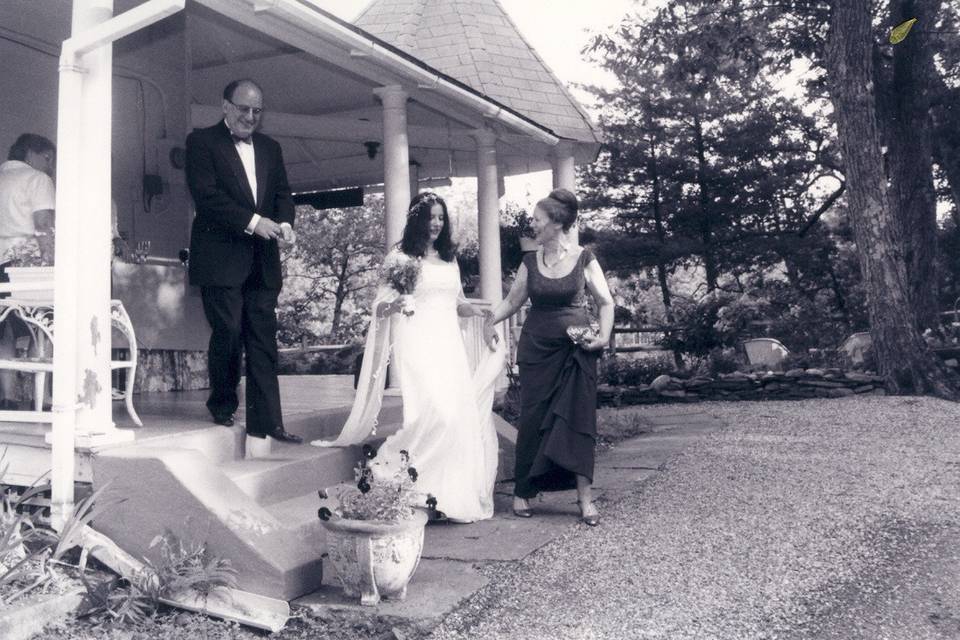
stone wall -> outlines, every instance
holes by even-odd
[[[786,372],[742,373],[721,374],[715,378],[701,377],[682,379],[661,375],[649,385],[625,386],[599,385],[598,390],[598,402],[605,406],[611,406],[671,402],[693,402],[707,400],[793,400],[813,398],[836,398],[862,394],[884,395],[882,378],[871,374],[856,372],[847,372],[837,369],[795,369]]]

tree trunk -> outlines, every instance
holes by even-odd
[[[342,307],[348,293],[347,288],[347,275],[350,259],[350,254],[348,250],[344,255],[337,281],[337,288],[335,294],[335,303],[331,329],[331,335],[336,336],[339,330],[342,316]]]
[[[889,109],[889,144],[888,157],[892,203],[902,231],[910,294],[920,330],[935,327],[939,324],[936,265],[937,238],[936,195],[934,190],[930,106],[931,79],[936,75],[929,43],[931,36],[922,27],[893,48],[893,71],[885,102]],[[891,19],[894,26],[916,16],[919,25],[933,25],[939,10],[940,0],[898,0],[892,4]]]
[[[960,379],[946,368],[928,348],[917,330],[916,317],[912,310],[905,263],[900,248],[896,220],[893,213],[884,170],[872,80],[873,76],[872,39],[870,0],[836,0],[832,5],[826,54],[828,79],[846,171],[850,218],[858,250],[858,256],[866,292],[874,349],[880,375],[884,377],[888,391],[895,393],[929,393],[954,400],[960,395]]]
[[[702,254],[706,276],[707,289],[709,293],[717,288],[718,275],[715,256],[713,250],[713,236],[712,221],[710,217],[709,194],[706,177],[707,170],[702,125],[699,116],[695,111],[693,128],[697,157],[697,180],[699,192],[700,214],[700,239],[703,247]]]
[[[649,143],[650,150],[648,158],[648,174],[651,180],[651,203],[655,227],[655,232],[661,247],[665,248],[667,244],[667,236],[663,221],[663,215],[661,209],[661,187],[655,141],[651,139]],[[668,271],[666,263],[662,255],[658,256],[656,268],[665,311],[665,317],[668,323],[673,325],[672,303],[668,280]]]
[[[651,196],[656,235],[662,247],[667,247],[667,236],[663,221],[661,206],[661,187],[657,160],[655,143],[651,139],[648,170],[652,183],[652,192]],[[661,292],[665,318],[667,324],[672,327],[675,321],[672,308],[672,298],[668,278],[668,268],[662,254],[658,257],[656,267],[658,280]],[[682,367],[682,357],[680,351],[675,349],[673,353],[674,362],[678,369]]]

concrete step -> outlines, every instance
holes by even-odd
[[[267,437],[265,453],[257,452],[255,457],[250,457],[251,444],[247,443],[248,459],[219,462],[219,469],[242,490],[264,507],[305,494],[316,495],[317,491],[353,478],[353,470],[362,457],[361,446],[324,448],[312,446],[307,442],[297,445],[282,443]],[[368,441],[376,447],[388,436],[401,427],[400,423],[379,425],[377,434]],[[260,446],[262,442],[256,441],[256,447]]]
[[[302,494],[268,506],[266,510],[279,521],[283,522],[289,527],[304,531],[312,531],[320,527],[318,513],[321,503],[317,492]]]
[[[290,522],[277,518],[242,490],[197,450],[140,446],[100,452],[94,459],[94,488],[110,485],[106,497],[121,496],[126,500],[111,506],[108,512],[93,523],[94,528],[104,533],[129,553],[156,560],[157,550],[148,545],[158,532],[169,531],[188,543],[204,542],[211,553],[229,560],[238,573],[238,586],[243,590],[287,600],[315,589],[321,583],[324,537],[319,527],[305,526],[305,521]]]
[[[316,495],[317,490],[330,486],[352,476],[354,467],[362,455],[359,447],[333,448],[320,448],[304,444],[300,445],[274,445],[271,453],[266,456],[252,459],[228,461],[219,464],[219,469],[243,491],[264,507],[306,494]]]
[[[333,439],[339,434],[349,415],[350,405],[340,407],[314,410],[301,413],[292,413],[284,416],[284,428],[289,432],[300,436],[307,442],[319,439]],[[377,430],[379,437],[384,428],[390,428],[395,430],[396,426],[402,423],[402,404],[399,398],[385,398],[382,408],[378,417],[379,425]]]
[[[227,428],[220,426],[201,423],[196,428],[149,436],[137,434],[133,444],[128,442],[108,445],[97,448],[97,452],[106,452],[119,448],[142,447],[177,448],[196,450],[212,463],[221,463],[237,459],[242,456],[244,435],[243,428]]]

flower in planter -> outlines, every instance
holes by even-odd
[[[394,522],[408,519],[413,516],[414,507],[421,504],[422,496],[415,491],[414,485],[418,477],[418,471],[411,466],[409,454],[405,451],[401,451],[397,468],[390,473],[375,473],[369,463],[377,457],[377,451],[369,445],[363,445],[363,458],[354,469],[355,484],[338,487],[329,492],[337,505],[332,509],[323,506],[318,513],[321,520],[328,520],[335,516],[352,520],[370,520]],[[320,491],[321,500],[328,498],[328,492]]]

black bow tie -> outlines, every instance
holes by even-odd
[[[251,137],[242,138],[238,136],[231,134],[231,138],[234,144],[252,144],[252,140]]]

